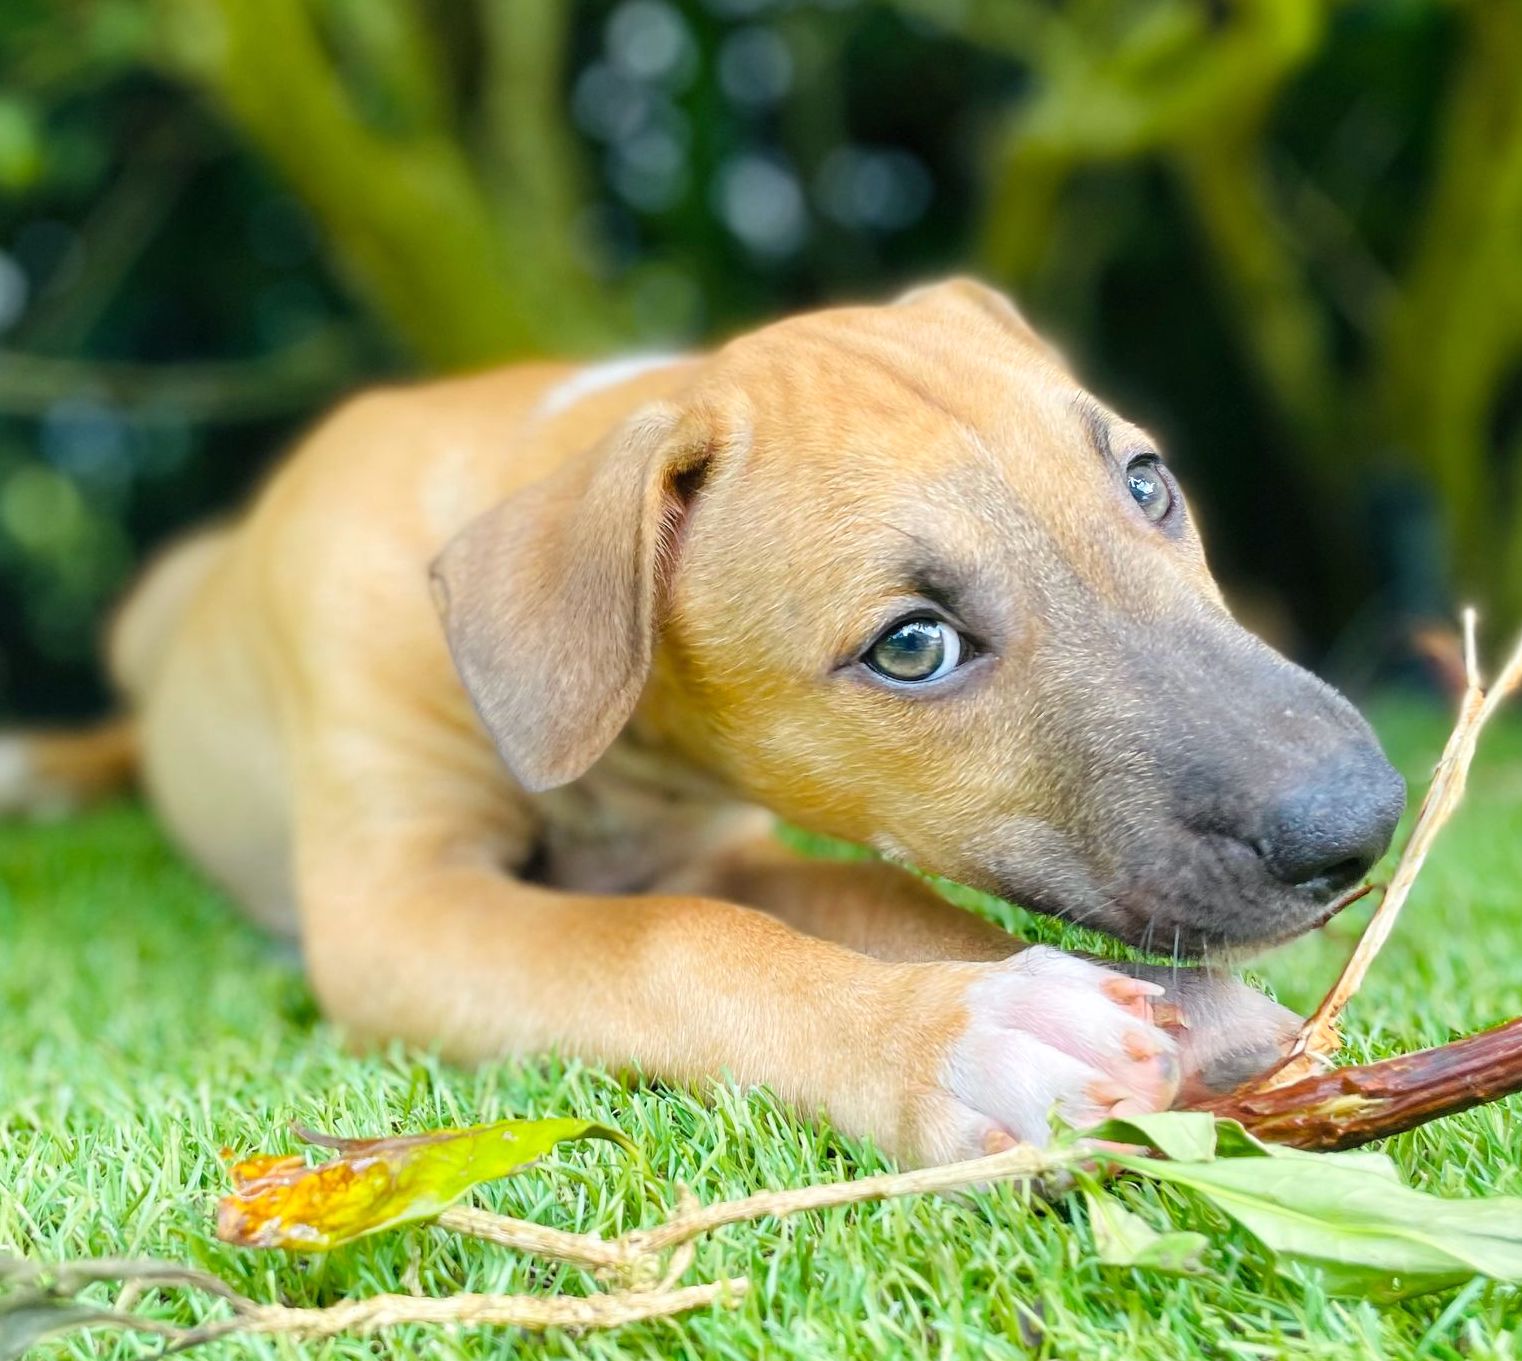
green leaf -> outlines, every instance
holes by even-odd
[[[1113,1196],[1096,1188],[1084,1187],[1084,1196],[1100,1261],[1108,1266],[1145,1268],[1175,1274],[1193,1274],[1202,1270],[1202,1256],[1209,1242],[1203,1234],[1183,1231],[1157,1232],[1139,1216],[1126,1208]]]
[[[1522,1199],[1497,1197],[1463,1201],[1431,1196],[1405,1185],[1389,1157],[1371,1151],[1316,1153],[1261,1142],[1235,1121],[1215,1121],[1204,1113],[1172,1112],[1108,1121],[1082,1133],[1081,1138],[1151,1147],[1164,1157],[1107,1152],[1106,1161],[1155,1180],[1193,1190],[1252,1234],[1272,1255],[1280,1271],[1296,1263],[1320,1268],[1327,1290],[1337,1294],[1393,1299],[1459,1284],[1480,1275],[1511,1282],[1522,1281]],[[1144,1235],[1101,1202],[1089,1205],[1103,1259],[1131,1262],[1148,1247]]]
[[[1216,1156],[1217,1121],[1209,1113],[1195,1111],[1169,1111],[1112,1119],[1082,1132],[1083,1139],[1095,1139],[1153,1147],[1170,1159],[1186,1162],[1206,1162]]]
[[[1319,1266],[1331,1293],[1393,1299],[1459,1284],[1478,1274],[1509,1282],[1522,1281],[1522,1198],[1502,1197],[1463,1201],[1430,1196],[1391,1179],[1387,1160],[1366,1155],[1308,1154],[1276,1150],[1190,1163],[1112,1154],[1112,1162],[1152,1179],[1190,1188],[1242,1226],[1272,1252],[1281,1269],[1291,1261]]]
[[[421,1135],[359,1140],[337,1138],[297,1128],[296,1133],[308,1142],[337,1150],[340,1156],[311,1167],[297,1155],[261,1155],[236,1163],[230,1170],[235,1189],[218,1206],[217,1235],[226,1242],[247,1246],[321,1252],[388,1227],[436,1216],[475,1185],[516,1172],[564,1141],[585,1138],[609,1139],[637,1156],[635,1146],[616,1129],[577,1119],[555,1118],[539,1120],[506,1120],[487,1125],[432,1131]]]

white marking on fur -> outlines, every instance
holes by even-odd
[[[647,354],[614,359],[583,368],[548,391],[539,403],[536,414],[543,419],[564,413],[590,394],[618,385],[644,373],[680,362],[686,357],[679,354]]]

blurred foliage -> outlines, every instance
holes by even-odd
[[[5,0],[0,33],[0,709],[65,713],[100,702],[92,642],[105,606],[151,544],[241,496],[288,435],[338,392],[373,376],[475,365],[516,356],[694,344],[818,300],[879,295],[913,278],[968,268],[1006,287],[1065,345],[1092,386],[1161,435],[1194,491],[1218,570],[1300,650],[1350,666],[1469,592],[1498,626],[1522,613],[1522,13],[1516,0],[350,0]]]

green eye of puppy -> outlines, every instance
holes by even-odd
[[[921,683],[939,679],[954,670],[960,662],[964,643],[956,629],[944,621],[929,617],[915,617],[898,621],[876,640],[863,658],[867,666],[885,678],[902,683]]]
[[[1172,492],[1158,459],[1153,456],[1145,456],[1132,462],[1126,470],[1127,488],[1149,520],[1156,524],[1165,518],[1172,507],[1173,499]]]

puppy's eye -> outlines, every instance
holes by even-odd
[[[893,625],[874,642],[863,658],[868,667],[882,676],[896,682],[914,684],[935,680],[951,673],[960,664],[964,649],[963,639],[954,627],[942,620],[923,616],[901,620]]]
[[[1126,477],[1128,490],[1149,520],[1158,524],[1167,516],[1173,505],[1173,493],[1160,462],[1155,456],[1147,455],[1134,460],[1127,466]]]

